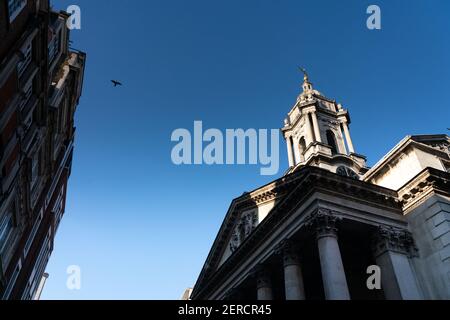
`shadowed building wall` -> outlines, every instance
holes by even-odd
[[[66,26],[67,14],[63,12],[53,12],[50,8],[48,0],[10,0],[0,2],[0,188],[0,296],[4,299],[32,299],[39,288],[46,266],[54,245],[53,240],[64,211],[68,180],[71,170],[75,132],[74,116],[81,94],[86,54],[69,50],[69,31]]]

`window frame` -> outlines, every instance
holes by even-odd
[[[43,207],[40,211],[36,221],[35,222],[33,226],[32,230],[29,235],[24,247],[24,256],[27,257],[33,243],[36,235],[41,225],[42,219],[43,221],[44,212]]]
[[[22,258],[19,258],[19,260],[15,268],[10,280],[8,286],[5,291],[3,296],[2,299],[8,299],[20,273],[22,269]]]
[[[21,51],[24,57],[24,59],[18,63],[17,68],[18,76],[19,78],[24,74],[28,67],[31,63],[33,59],[33,40],[32,40],[27,43],[21,48]]]
[[[55,32],[52,39],[48,45],[48,59],[50,63],[51,65],[55,59],[59,54],[61,51],[61,46],[62,30],[60,29],[55,31],[53,32]]]
[[[331,147],[332,151],[332,155],[339,154],[339,148],[337,143],[337,139],[335,134],[332,129],[328,129],[327,131],[326,129],[326,134],[327,144]]]
[[[22,92],[23,96],[22,97],[22,101],[20,102],[19,109],[20,110],[22,111],[30,100],[34,93],[34,78],[31,78],[26,84],[23,89]]]
[[[3,254],[6,246],[8,244],[16,226],[15,208],[14,203],[11,203],[0,220],[0,254]]]
[[[28,2],[27,0],[8,0],[7,4],[8,10],[8,15],[10,25],[18,16],[19,16],[23,9],[27,6]],[[16,7],[14,8],[13,9],[13,4]]]

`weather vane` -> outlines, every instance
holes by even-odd
[[[298,68],[304,75],[304,79],[305,81],[308,80],[308,75],[306,69],[302,67],[298,67]]]

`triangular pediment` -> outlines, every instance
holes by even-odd
[[[260,226],[283,201],[288,197],[300,180],[301,180],[308,174],[308,170],[293,173],[283,177],[257,189],[251,192],[246,192],[240,197],[233,200],[226,215],[199,277],[198,282],[201,282],[210,275],[217,271],[223,264],[239,251],[240,247],[248,241],[250,241]]]
[[[224,238],[226,244],[222,250],[217,268],[228,259],[241,245],[245,241],[250,237],[252,233],[258,226],[270,213],[270,212],[274,207],[283,197],[282,195],[275,195],[275,194],[265,201],[258,204],[254,203],[254,205],[250,208],[242,210],[236,214],[234,219],[230,224],[231,228]]]

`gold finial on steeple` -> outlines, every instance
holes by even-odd
[[[304,74],[304,81],[302,87],[304,92],[308,92],[312,90],[312,84],[310,83],[308,74],[305,68],[299,67],[298,67],[300,71]]]
[[[304,74],[304,82],[309,82],[309,79],[306,69],[302,67],[298,67],[300,71]]]

